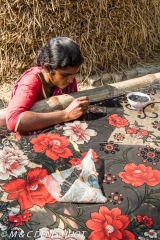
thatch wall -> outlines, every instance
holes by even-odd
[[[67,36],[72,38],[79,44],[85,58],[85,62],[82,68],[82,73],[86,75],[92,73],[100,73],[104,71],[110,72],[130,67],[142,61],[147,61],[152,58],[155,54],[160,52],[160,0],[0,0],[0,36],[0,81],[14,80],[27,68],[33,65],[34,56],[40,46],[51,38],[58,36]]]

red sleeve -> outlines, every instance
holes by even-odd
[[[29,110],[36,101],[41,100],[41,83],[39,79],[34,75],[36,74],[26,74],[28,75],[24,75],[18,84],[18,87],[15,94],[10,101],[7,109],[6,116],[6,120],[7,126],[10,131],[15,131],[16,125],[17,124],[22,113]]]

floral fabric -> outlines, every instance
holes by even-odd
[[[12,239],[28,239],[49,240],[53,239],[74,240],[144,240],[150,240],[160,239],[160,126],[160,118],[159,114],[160,104],[159,98],[160,94],[160,85],[156,84],[145,89],[137,90],[151,95],[152,100],[142,111],[133,110],[126,99],[125,95],[114,98],[92,103],[86,115],[74,121],[56,125],[40,131],[35,132],[31,135],[22,135],[18,133],[11,133],[5,128],[0,128],[0,182],[1,186],[0,195],[0,238],[5,240]],[[75,171],[78,180],[99,188],[108,202],[88,203],[80,203],[78,195],[76,202],[60,202],[60,197],[70,189],[67,184],[62,184],[61,191],[53,177],[54,173],[58,177],[61,173],[68,174],[69,169],[75,169],[82,164],[83,159],[87,156],[89,149],[92,154],[92,160],[96,169],[91,169],[99,175],[91,174],[85,180],[82,175]],[[65,181],[75,181],[70,175],[65,175]],[[75,186],[78,194],[80,191],[79,186]],[[86,192],[87,188],[82,190]]]

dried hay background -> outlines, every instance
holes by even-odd
[[[79,44],[85,58],[85,62],[82,68],[82,74],[88,75],[91,73],[100,73],[103,71],[111,72],[128,68],[142,61],[147,61],[153,58],[155,54],[160,52],[160,0],[75,0],[0,0],[0,36],[0,81],[14,80],[27,68],[31,67],[36,53],[39,48],[51,38],[58,36],[67,36],[72,38]]]

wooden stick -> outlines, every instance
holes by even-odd
[[[139,88],[146,87],[156,82],[160,83],[160,73],[156,74],[150,74],[142,77],[124,81],[117,83],[109,84],[106,86],[99,87],[92,89],[80,91],[75,93],[62,95],[53,97],[36,102],[31,109],[31,111],[38,112],[47,112],[65,109],[73,100],[79,97],[84,96],[88,96],[91,102],[93,101],[97,101],[118,96],[123,94],[123,93],[127,91],[128,92],[134,91]]]
[[[154,73],[156,74],[151,74],[141,77],[128,80],[116,83],[110,84],[106,86],[99,87],[92,89],[81,91],[71,94],[67,94],[63,95],[55,96],[39,101],[35,103],[34,104],[30,110],[30,111],[37,112],[42,112],[42,113],[60,110],[64,109],[75,99],[82,96],[88,96],[91,102],[105,99],[115,97],[121,95],[127,91],[127,92],[131,92],[137,90],[138,88],[142,88],[147,87],[154,83],[160,83],[160,73]],[[0,109],[0,127],[4,126],[6,125],[5,116],[6,109],[2,109],[1,111]]]

